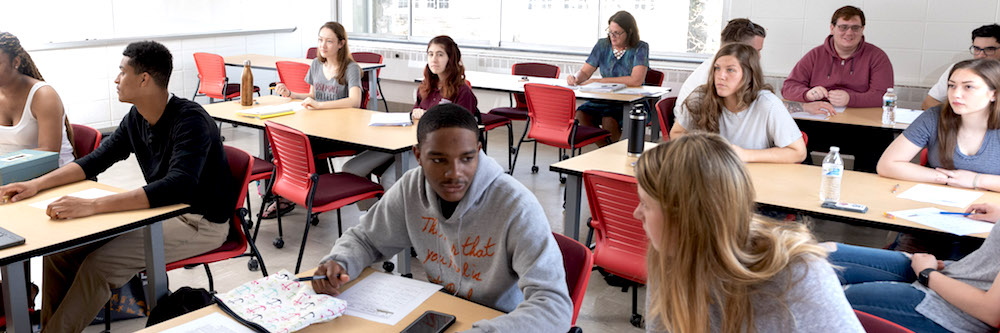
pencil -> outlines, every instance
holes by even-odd
[[[891,193],[896,193],[898,190],[900,186],[900,184],[897,184],[892,188]]]

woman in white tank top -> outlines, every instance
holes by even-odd
[[[60,167],[74,160],[74,148],[72,144],[72,130],[66,117],[62,102],[55,90],[44,81],[27,52],[22,48],[17,38],[8,32],[0,32],[0,155],[23,149],[35,149],[58,152]]]

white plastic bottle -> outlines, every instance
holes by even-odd
[[[886,92],[883,96],[883,106],[882,125],[895,125],[895,110],[896,106],[897,96],[894,92],[894,88],[888,88]]]
[[[825,202],[829,201],[836,202],[840,201],[841,183],[843,175],[844,167],[843,161],[839,153],[839,147],[832,146],[828,155],[824,158],[822,166],[822,177],[819,197],[821,202]]]

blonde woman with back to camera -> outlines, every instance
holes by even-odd
[[[650,243],[648,262],[647,332],[667,331],[676,333],[711,332],[863,332],[863,328],[846,300],[836,275],[826,259],[826,250],[818,245],[806,227],[800,224],[769,220],[754,216],[754,190],[749,176],[740,159],[723,138],[714,134],[696,132],[668,142],[643,153],[636,165],[640,202],[633,215],[642,222]]]

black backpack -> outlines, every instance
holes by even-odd
[[[156,307],[150,311],[147,322],[146,328],[157,324],[216,303],[221,310],[237,321],[257,332],[262,333],[267,333],[268,331],[259,325],[250,321],[248,321],[237,315],[227,306],[223,302],[203,288],[196,289],[185,286],[166,296],[161,299]]]

